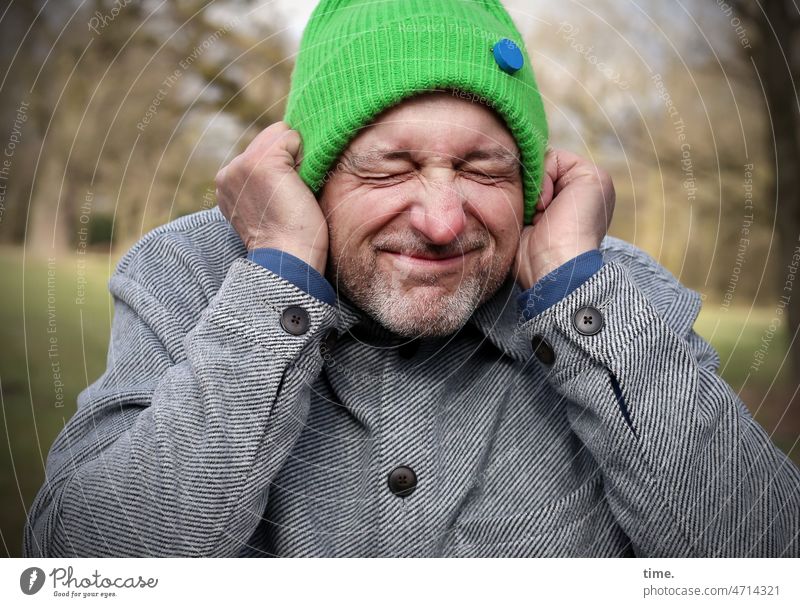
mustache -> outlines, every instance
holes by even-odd
[[[483,248],[488,245],[486,237],[477,236],[462,239],[443,245],[438,245],[417,240],[390,238],[373,239],[372,246],[375,250],[386,250],[414,256],[449,257],[466,254],[471,251]]]

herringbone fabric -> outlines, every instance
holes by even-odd
[[[146,235],[122,259],[109,283],[116,304],[106,373],[79,395],[78,411],[54,443],[47,461],[47,479],[31,510],[23,549],[29,556],[800,556],[800,474],[753,420],[735,393],[716,374],[719,357],[692,329],[700,298],[640,250],[611,236],[603,240],[604,267],[565,299],[525,323],[515,305],[519,287],[510,280],[476,312],[464,328],[450,337],[424,340],[414,357],[399,356],[400,340],[366,317],[346,299],[330,307],[245,257],[243,244],[217,208],[178,219]],[[586,337],[572,327],[572,314],[583,305],[597,306],[606,320],[602,332]],[[419,486],[403,499],[390,492],[386,475],[399,464],[412,467]],[[309,331],[292,335],[279,324],[284,308],[301,305],[310,315]],[[544,335],[557,355],[549,368],[532,356],[532,336]],[[333,327],[340,337],[331,350],[322,341]],[[619,399],[612,386],[613,376],[622,390]]]

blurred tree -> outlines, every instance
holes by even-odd
[[[745,164],[754,163],[763,168],[764,146],[760,145],[766,124],[760,102],[760,90],[752,83],[741,55],[727,42],[728,25],[716,7],[695,3],[676,11],[675,6],[646,0],[633,9],[630,4],[601,0],[588,7],[562,6],[547,2],[537,14],[537,27],[528,37],[541,90],[545,93],[553,145],[572,148],[612,171],[618,194],[612,233],[644,248],[690,287],[716,298],[731,285],[739,302],[752,302],[764,282],[759,269],[767,263],[772,217],[762,214],[749,229],[752,236],[745,255],[750,272],[740,272],[736,265],[737,248],[748,211],[744,206]],[[772,175],[763,169],[753,176],[754,197],[760,200]]]
[[[242,0],[182,0],[174,2],[141,1],[123,4],[110,0],[51,2],[16,2],[8,8],[8,18],[18,25],[17,34],[3,39],[2,62],[9,70],[1,97],[7,125],[21,99],[32,103],[12,177],[1,240],[8,242],[27,240],[29,246],[38,250],[74,248],[97,219],[98,223],[90,242],[96,242],[113,219],[115,246],[124,247],[149,229],[177,215],[213,206],[213,178],[222,161],[245,145],[249,137],[281,117],[292,67],[285,38],[273,25],[248,18],[257,2]]]
[[[31,94],[30,88],[38,69],[46,57],[52,41],[56,35],[46,21],[37,18],[40,6],[32,2],[15,2],[7,6],[3,14],[3,34],[0,38],[0,71],[2,75],[0,82],[0,110],[3,147],[10,140],[19,108],[26,108],[26,120],[20,125],[19,142],[12,157],[8,158],[8,169],[3,180],[5,207],[0,228],[0,242],[21,242],[25,236],[28,205],[34,186],[34,173],[36,165],[36,157],[50,117],[51,102],[41,96]],[[38,21],[36,29],[30,26]]]
[[[767,158],[773,165],[776,178],[771,187],[777,220],[776,229],[779,241],[777,280],[779,296],[788,296],[788,324],[795,377],[800,377],[800,346],[797,342],[798,329],[800,329],[800,293],[793,293],[788,267],[800,244],[800,102],[798,87],[800,80],[800,8],[793,0],[762,0],[758,2],[733,0],[732,4],[747,24],[747,29],[753,32],[751,39],[752,50],[742,47],[743,52],[755,67],[753,79],[763,91],[769,119],[769,128],[764,130],[767,144],[772,153]]]

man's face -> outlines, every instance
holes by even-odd
[[[330,238],[328,267],[337,288],[362,310],[392,332],[405,337],[450,335],[463,326],[478,306],[491,297],[504,282],[517,251],[523,220],[523,191],[518,146],[500,117],[486,106],[440,90],[410,98],[381,114],[350,142],[320,194],[320,203],[328,221]]]

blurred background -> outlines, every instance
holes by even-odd
[[[218,169],[243,149],[256,133],[282,117],[299,36],[317,0],[40,0],[12,0],[0,9],[0,384],[0,491],[0,554],[19,556],[25,512],[43,481],[46,456],[53,439],[74,412],[77,394],[102,374],[113,308],[106,284],[120,255],[147,231],[176,217],[215,206],[213,179]],[[778,447],[800,464],[800,408],[797,403],[800,373],[797,331],[800,324],[800,286],[794,287],[800,256],[800,14],[792,0],[593,0],[504,0],[525,39],[548,111],[552,144],[589,157],[613,173],[618,204],[611,233],[644,249],[705,300],[695,329],[715,346],[721,357],[720,373],[743,399]]]

